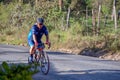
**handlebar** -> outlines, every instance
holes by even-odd
[[[35,49],[40,49],[40,50],[45,48],[45,45],[48,45],[48,49],[50,49],[51,45],[51,43],[41,43],[36,46],[35,44]],[[38,48],[38,46],[41,46],[41,48]]]
[[[49,50],[51,46],[51,43],[45,43],[43,44],[49,45],[48,48]]]

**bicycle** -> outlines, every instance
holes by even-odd
[[[44,48],[36,48],[36,50],[33,56],[33,61],[34,62],[30,63],[30,57],[28,57],[28,63],[33,67],[30,69],[36,70],[37,68],[41,68],[37,70],[41,70],[44,75],[47,75],[49,71],[50,67],[50,63],[49,58],[46,52],[45,50],[44,52],[45,45],[44,44],[44,43],[41,44],[38,45],[42,45]]]

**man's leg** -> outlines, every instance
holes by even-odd
[[[31,46],[33,47],[30,47],[30,51],[29,51],[31,59],[32,62],[33,60],[33,55],[35,51],[35,46]]]
[[[34,41],[30,40],[28,40],[28,43],[30,47],[29,51],[30,55],[30,60],[33,61],[33,55],[35,51],[35,46]]]

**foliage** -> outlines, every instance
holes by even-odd
[[[53,41],[52,44],[56,46],[54,47],[64,46],[65,44],[69,44],[70,46],[74,45],[74,48],[76,45],[79,49],[80,46],[84,46],[83,44],[81,45],[81,43],[87,43],[87,45],[86,46],[93,47],[97,46],[96,42],[103,42],[107,44],[106,48],[112,50],[119,50],[119,45],[115,45],[119,43],[119,39],[118,37],[113,39],[112,37],[109,38],[104,36],[113,36],[117,35],[117,32],[114,31],[114,23],[110,18],[111,13],[112,15],[113,1],[114,0],[63,0],[63,9],[64,10],[60,11],[58,5],[58,0],[39,0],[37,7],[35,4],[35,0],[23,0],[23,2],[22,4],[15,0],[8,0],[10,1],[5,0],[1,0],[0,3],[0,33],[0,42],[6,43],[17,44],[27,44],[26,39],[27,41],[27,35],[30,29],[35,22],[36,24],[36,18],[41,17],[43,17],[45,20],[45,24],[50,32],[50,37],[52,37],[51,41]],[[100,3],[102,6],[100,21],[100,32],[98,36],[94,34],[98,33],[94,29],[98,28],[97,27],[98,7]],[[68,28],[66,28],[66,21],[67,17],[68,7],[72,8],[71,9],[70,18],[69,24],[70,22],[70,27]],[[96,12],[96,16],[95,14],[96,19],[95,24],[96,22],[95,28],[92,25],[92,10],[93,8]],[[117,11],[118,11],[120,7],[119,5],[120,1],[118,0],[117,1],[116,5]],[[86,13],[86,9],[88,9],[88,16]],[[107,18],[106,23],[105,21],[105,17]],[[88,17],[87,19],[85,18]],[[119,25],[119,20],[118,23]]]
[[[117,11],[120,10],[120,6],[119,3],[120,5],[120,0],[116,0],[116,3]]]
[[[28,66],[23,64],[19,64],[15,65],[16,64],[10,64],[9,66],[9,64],[5,62],[4,61],[0,67],[0,80],[32,80],[32,76],[31,78],[32,74],[36,73],[35,72],[30,70],[30,66]]]

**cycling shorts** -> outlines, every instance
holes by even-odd
[[[39,43],[38,41],[38,45],[37,48],[45,48],[44,44],[43,44],[41,40]],[[30,47],[33,47],[35,44],[33,40],[28,40],[28,43]]]

